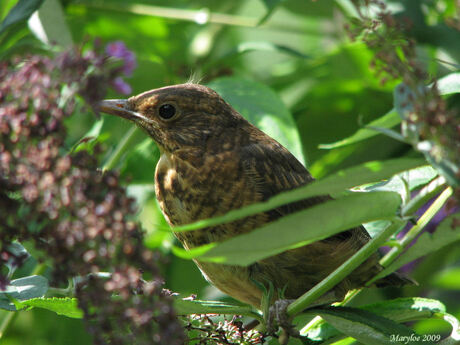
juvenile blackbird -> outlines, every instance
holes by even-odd
[[[100,111],[130,120],[143,129],[157,144],[162,154],[155,171],[155,190],[162,212],[171,226],[181,225],[220,215],[253,203],[264,201],[277,194],[309,183],[314,180],[304,166],[283,146],[247,121],[215,92],[209,88],[195,84],[182,84],[151,90],[125,100],[107,100],[100,103]],[[364,228],[357,227],[320,241],[273,256],[246,267],[195,261],[207,280],[228,295],[259,308],[263,292],[255,281],[264,284],[271,282],[276,290],[283,291],[285,299],[296,299],[328,275],[364,245],[370,238]],[[189,232],[174,233],[186,249],[217,241],[221,241],[250,231],[287,214],[330,200],[329,196],[321,196],[300,201],[229,223]],[[371,257],[339,284],[327,296],[327,302],[341,301],[348,290],[360,287],[381,270],[377,254]],[[393,274],[377,282],[376,286],[401,285],[407,283],[405,279]],[[298,231],[308,231],[300,223]],[[278,236],[284,236],[281,230]]]

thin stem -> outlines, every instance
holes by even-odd
[[[66,288],[61,288],[49,287],[47,293],[48,293],[53,296],[58,295],[62,295],[67,297],[72,296],[72,292],[70,289]]]
[[[420,190],[420,192],[403,207],[401,213],[403,217],[412,215],[413,213],[442,190],[446,183],[445,178],[441,176],[439,177],[430,182],[430,183]]]
[[[295,301],[288,306],[287,311],[288,315],[295,315],[301,312],[341,281],[354,270],[371,255],[386,241],[388,237],[395,233],[405,222],[399,219],[394,219],[391,225],[377,235],[350,258],[327,277]]]
[[[256,27],[259,21],[257,18],[246,17],[219,13],[212,13],[206,9],[196,10],[191,10],[157,6],[138,4],[127,4],[117,3],[117,5],[111,5],[106,2],[104,3],[83,2],[86,7],[89,7],[116,11],[134,13],[132,14],[146,15],[179,20],[191,21],[200,24],[210,23],[236,26],[251,27]]]
[[[283,22],[283,23],[274,22],[259,24],[261,18],[248,17],[229,14],[212,12],[205,8],[200,10],[190,10],[167,7],[155,6],[139,4],[127,4],[119,3],[112,5],[107,2],[95,3],[92,1],[82,0],[77,3],[89,8],[114,11],[165,18],[169,18],[175,20],[181,20],[194,22],[199,25],[209,24],[235,26],[251,28],[262,28],[285,31],[295,34],[304,35],[309,33],[313,33],[313,31]],[[333,32],[325,32],[324,35],[333,36]]]
[[[45,264],[37,264],[32,272],[31,276],[32,275],[40,275],[44,273],[47,267]]]
[[[2,338],[5,333],[7,329],[14,321],[18,314],[17,312],[11,311],[6,314],[0,325],[0,339],[2,339]]]
[[[397,240],[388,240],[390,241],[386,241],[382,246],[395,247],[400,247],[401,245],[399,241]]]
[[[400,247],[394,247],[380,260],[380,264],[385,267],[392,263],[399,255],[420,233],[424,228],[431,220],[435,215],[444,205],[448,198],[452,195],[453,191],[451,187],[447,187],[441,194],[418,220],[416,225],[413,226],[406,234],[400,242]]]
[[[124,136],[115,149],[106,161],[102,169],[104,171],[112,169],[116,166],[118,162],[126,151],[132,147],[131,145],[135,138],[139,130],[136,126],[132,126]]]

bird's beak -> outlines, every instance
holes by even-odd
[[[136,123],[140,123],[142,120],[148,123],[152,123],[152,121],[143,115],[133,110],[130,102],[126,99],[111,99],[109,100],[103,100],[98,103],[98,110],[105,113],[121,117],[127,119]]]

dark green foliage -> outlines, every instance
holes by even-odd
[[[420,335],[409,343],[454,343],[460,339],[458,293],[460,277],[459,215],[460,89],[460,11],[457,0],[377,0],[163,1],[62,1],[65,27],[46,30],[49,42],[60,42],[59,32],[69,31],[77,45],[87,47],[56,57],[65,47],[47,45],[33,35],[25,22],[43,1],[0,1],[0,211],[1,267],[0,316],[0,343],[15,345],[37,340],[37,344],[109,343],[115,344],[180,343],[182,331],[174,315],[185,315],[182,320],[191,344],[278,344],[277,337],[241,329],[242,318],[264,320],[260,312],[233,302],[206,282],[190,260],[194,257],[246,265],[263,257],[363,222],[372,235],[371,250],[364,251],[323,281],[325,286],[386,242],[382,276],[401,268],[420,285],[396,289],[366,289],[345,307],[315,309],[297,316],[323,288],[318,286],[287,308],[304,339],[291,339],[290,344],[351,343],[351,336],[365,345],[404,343],[406,337]],[[182,228],[186,231],[232,220],[313,195],[330,194],[337,200],[299,213],[258,230],[253,234],[190,252],[178,248],[156,204],[153,187],[154,167],[161,154],[148,138],[125,122],[111,117],[96,118],[91,109],[101,97],[122,98],[131,85],[132,94],[193,79],[214,88],[245,117],[288,147],[320,181],[256,205]],[[112,238],[92,237],[88,221],[88,213],[109,224],[120,223],[125,231],[114,231]],[[65,202],[64,183],[73,191],[84,191],[80,200]],[[103,45],[121,40],[108,50],[118,59],[99,59]],[[127,68],[125,61],[133,61],[126,47],[137,56],[137,69]],[[172,296],[160,289],[162,276],[166,286],[180,296]],[[306,224],[315,225],[314,231],[301,231]],[[309,321],[318,314],[328,321]],[[114,196],[113,203],[102,202],[109,195]],[[286,235],[280,240],[273,236],[281,231]],[[77,212],[86,207],[87,216]],[[52,20],[40,24],[52,27]],[[122,72],[133,72],[128,79]],[[58,195],[50,199],[46,193]]]

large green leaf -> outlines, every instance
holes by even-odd
[[[446,309],[444,305],[439,300],[415,297],[409,298],[400,298],[392,300],[375,303],[359,307],[361,309],[371,312],[399,323],[423,319],[432,317],[434,313],[445,313]],[[301,334],[308,337],[313,340],[325,340],[334,337],[339,336],[340,332],[329,323],[319,322],[314,327],[301,330]]]
[[[337,329],[343,333],[354,338],[363,344],[370,345],[408,344],[409,340],[411,344],[434,344],[433,342],[425,341],[413,331],[407,327],[391,320],[368,311],[360,309],[347,307],[330,307],[326,308],[313,309],[312,311],[319,315]]]
[[[437,81],[437,85],[439,92],[443,95],[447,95],[451,94],[458,93],[460,92],[460,72],[455,72],[457,73],[452,73],[442,78]]]
[[[440,249],[449,244],[460,241],[460,232],[452,227],[454,220],[459,217],[459,212],[444,219],[433,234],[425,232],[419,238],[416,243],[405,252],[395,261],[384,270],[377,275],[373,280],[377,280],[393,272],[408,263]]]
[[[281,218],[249,233],[238,236],[217,244],[207,245],[205,253],[200,253],[199,260],[246,266],[265,258],[282,252],[286,250],[308,244],[331,236],[336,233],[358,226],[363,223],[378,219],[390,219],[394,218],[401,201],[399,194],[392,192],[372,192],[370,193],[353,193],[342,198],[321,204]]]
[[[351,136],[342,140],[333,143],[320,145],[319,147],[325,149],[332,149],[355,143],[374,136],[381,133],[371,128],[378,128],[389,129],[397,125],[401,122],[401,118],[394,107],[393,109],[383,116],[373,121],[361,129],[360,129]],[[460,92],[460,73],[456,72],[448,75],[438,80],[436,84],[441,95],[448,95]]]
[[[4,32],[7,28],[14,24],[28,19],[35,11],[39,9],[42,4],[44,0],[19,0],[17,4],[13,7],[1,24],[0,27],[0,34]]]
[[[49,286],[48,281],[44,276],[34,275],[12,280],[5,290],[0,290],[0,308],[12,311],[16,310],[13,300],[17,300],[21,301],[44,296],[47,291]]]
[[[39,40],[46,44],[53,44],[68,48],[72,46],[73,42],[71,33],[67,24],[64,11],[59,0],[46,0],[37,12],[37,16],[32,17],[28,24],[31,30]]]
[[[237,77],[224,77],[213,80],[208,86],[216,91],[242,115],[249,121],[282,144],[302,162],[305,163],[301,148],[299,134],[294,120],[288,109],[283,103],[276,93],[266,86],[257,82]]]
[[[29,309],[34,308],[40,308],[49,310],[61,315],[72,318],[83,318],[83,311],[78,308],[78,302],[76,298],[67,298],[69,297],[61,298],[54,297],[52,298],[36,298],[30,299],[23,301],[16,301],[15,305],[18,310],[25,308]]]
[[[396,173],[424,165],[425,161],[421,159],[413,159],[403,158],[391,160],[367,162],[351,168],[345,169],[319,180],[313,182],[307,185],[288,192],[282,193],[273,197],[266,202],[262,203],[254,204],[238,210],[232,211],[223,216],[196,222],[191,224],[174,228],[174,231],[181,231],[192,230],[228,222],[246,217],[253,214],[270,210],[285,204],[318,195],[324,195],[329,194],[333,196],[343,192],[348,189],[356,186],[378,181],[389,178]]]

